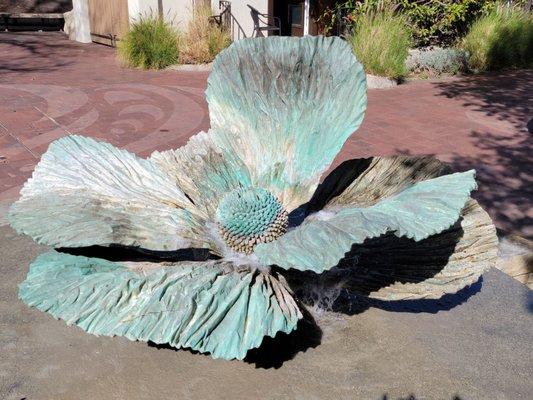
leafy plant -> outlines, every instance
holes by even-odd
[[[342,1],[328,0],[319,0],[319,7],[324,11],[316,18],[320,31],[325,34],[343,34],[346,27],[360,15],[372,9],[393,8],[407,18],[412,31],[414,45],[418,47],[432,45],[448,46],[453,44],[467,32],[471,24],[479,17],[493,10],[501,0],[346,0]],[[513,4],[523,7],[528,0],[514,0]]]
[[[489,10],[496,4],[497,0],[424,0],[420,1],[406,0],[399,0],[398,3],[401,12],[406,15],[413,28],[413,38],[417,46],[424,46],[437,44],[442,45],[449,45],[455,42],[459,37],[463,36],[472,22],[480,15]]]
[[[335,34],[342,35],[346,33],[342,30],[352,28],[354,23],[358,16],[373,11],[383,11],[385,8],[394,9],[394,0],[347,0],[343,1],[329,0],[318,0],[317,8],[321,9],[322,13],[316,18],[320,33],[325,34]],[[339,25],[343,27],[339,31]]]
[[[533,65],[533,17],[530,13],[514,7],[499,6],[486,15],[477,20],[472,26],[462,43],[462,47],[470,53],[469,62],[470,68],[480,71],[496,70],[510,68],[529,67]]]
[[[212,22],[210,18],[213,13],[211,7],[200,3],[195,5],[192,11],[192,17],[187,26],[186,31],[182,39],[183,43],[182,56],[181,58],[182,62],[191,64],[211,62],[220,51],[229,46],[231,41],[229,34],[226,30]]]
[[[410,34],[404,17],[395,13],[389,9],[385,9],[381,11],[374,11],[366,12],[357,17],[354,23],[354,29],[352,34],[347,37],[357,58],[363,65],[366,71],[372,74],[398,79],[402,77],[407,73],[405,63],[410,45]]]
[[[419,73],[427,73],[437,75],[444,73],[448,73],[455,74],[466,69],[466,65],[467,53],[461,50],[452,48],[428,47],[429,48],[416,49],[410,50],[406,63],[407,68],[412,72]]]
[[[119,43],[118,48],[119,56],[128,66],[146,69],[161,69],[178,62],[180,51],[179,53],[178,33],[172,26],[161,18],[151,15],[144,15],[132,23],[129,31]]]

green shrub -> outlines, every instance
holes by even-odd
[[[412,26],[413,38],[414,42],[417,47],[422,46],[435,45],[435,44],[448,46],[454,44],[458,38],[463,37],[470,25],[475,19],[495,6],[497,0],[397,0],[399,11],[406,16]]]
[[[155,16],[147,15],[141,17],[136,21],[132,23],[130,29],[123,39],[119,43],[118,49],[120,57],[128,66],[146,69],[161,69],[178,62],[179,58],[178,32],[168,23],[162,19]]]
[[[463,37],[472,23],[479,17],[494,9],[501,0],[341,0],[317,0],[322,11],[317,20],[320,32],[326,34],[342,34],[342,24],[351,20],[366,12],[369,8],[392,7],[407,18],[412,31],[414,46],[421,47],[430,45],[449,46],[455,44],[459,38]],[[524,7],[529,0],[513,0],[513,4],[519,7]],[[341,32],[337,32],[337,25],[341,22]],[[342,21],[337,21],[340,14]]]
[[[425,48],[415,49],[409,51],[409,55],[406,61],[406,65],[409,71],[419,74],[425,74],[428,76],[439,75],[445,73],[454,74],[466,70],[466,53],[462,50],[452,48],[430,47]]]
[[[508,68],[530,67],[533,63],[533,18],[531,14],[517,8],[500,6],[489,13],[475,21],[462,43],[462,47],[469,53],[469,67],[474,70],[481,71],[498,70]]]
[[[398,79],[404,77],[407,71],[405,63],[410,45],[410,33],[407,27],[405,18],[388,9],[380,11],[372,11],[364,13],[356,18],[354,25],[353,33],[347,37],[357,58],[363,65],[367,73]]]

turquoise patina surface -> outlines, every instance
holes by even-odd
[[[279,37],[241,40],[222,52],[214,63],[207,90],[212,129],[194,136],[183,148],[154,153],[146,159],[89,138],[69,136],[52,143],[21,192],[21,197],[11,208],[9,218],[13,228],[43,244],[58,247],[108,246],[119,245],[170,257],[173,261],[114,262],[53,251],[39,257],[31,266],[26,280],[19,286],[22,301],[93,334],[123,337],[189,348],[223,359],[244,358],[248,350],[259,346],[264,337],[293,331],[302,317],[301,307],[284,278],[276,272],[288,268],[320,273],[334,267],[349,251],[368,240],[388,233],[409,238],[398,251],[403,254],[377,273],[366,267],[352,282],[360,294],[386,299],[439,297],[472,283],[494,262],[496,245],[494,228],[485,212],[469,196],[475,186],[474,171],[440,176],[445,168],[436,160],[420,162],[399,157],[371,161],[356,160],[357,169],[339,177],[325,210],[310,214],[307,209],[321,178],[349,136],[360,126],[366,107],[365,71],[342,39],[309,36],[302,38]],[[424,253],[444,248],[452,250],[438,266]],[[210,252],[212,259],[183,258],[183,249],[194,255],[198,247]],[[306,219],[286,229],[290,212]],[[376,281],[378,274],[386,275],[383,285]],[[413,251],[412,243],[423,243]],[[373,284],[364,286],[365,278]]]
[[[361,65],[355,58],[346,42],[338,38],[309,36],[304,38],[288,37],[275,37],[240,41],[219,55],[215,60],[206,91],[214,142],[222,148],[225,153],[239,154],[249,168],[253,186],[265,188],[275,195],[289,212],[309,200],[319,182],[321,175],[331,163],[347,139],[362,123],[367,103],[365,74]]]
[[[390,232],[398,236],[404,236],[418,241],[443,231],[458,221],[462,209],[470,196],[470,192],[477,187],[474,177],[476,173],[472,170],[466,172],[447,175],[417,183],[391,197],[386,198],[371,207],[344,207],[336,211],[320,212],[305,220],[303,224],[272,243],[260,244],[255,248],[255,253],[264,264],[274,264],[286,269],[309,270],[320,272],[334,267],[351,248],[355,244],[363,243],[367,239],[378,237]]]
[[[278,213],[282,210],[282,206],[274,196],[266,190],[261,188],[255,189],[250,188],[246,189],[238,189],[231,192],[224,196],[220,202],[216,214],[217,220],[223,228],[236,235],[247,235],[245,236],[259,235],[266,231],[270,225],[274,222]]]
[[[201,263],[194,262],[160,266],[143,263],[114,263],[102,259],[71,255],[52,251],[38,257],[30,267],[27,279],[20,286],[19,296],[24,302],[93,334],[111,336],[124,336],[133,340],[151,341],[160,344],[166,343],[177,348],[186,347],[202,352],[207,352],[216,358],[244,358],[249,348],[259,347],[264,336],[274,336],[278,332],[289,332],[294,329],[301,315],[296,303],[275,277],[249,268],[233,268],[230,263],[214,261]]]
[[[19,232],[30,235],[39,243],[60,247],[76,247],[117,244],[160,250],[173,250],[192,247],[210,247],[206,239],[204,223],[206,216],[201,210],[197,209],[171,176],[167,175],[151,162],[112,145],[81,136],[67,136],[52,143],[21,191],[21,198],[11,206],[9,219],[13,228]]]

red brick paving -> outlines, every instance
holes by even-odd
[[[174,148],[184,144],[190,136],[210,126],[204,96],[207,73],[166,71],[148,72],[120,68],[113,49],[98,45],[83,45],[68,41],[61,33],[0,34],[0,153],[5,159],[0,158],[0,204],[6,205],[17,198],[20,185],[30,176],[35,164],[50,142],[71,132],[100,138],[145,156],[157,149]],[[363,126],[346,144],[336,163],[348,158],[404,153],[415,154],[435,154],[441,159],[451,162],[457,170],[477,168],[480,188],[475,195],[490,213],[499,228],[507,232],[529,237],[533,236],[532,183],[532,141],[527,126],[532,130],[533,70],[491,75],[409,83],[390,90],[370,90],[368,112]]]

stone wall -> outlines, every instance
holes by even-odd
[[[68,11],[72,9],[72,0],[0,0],[0,12],[25,13],[59,13]]]

